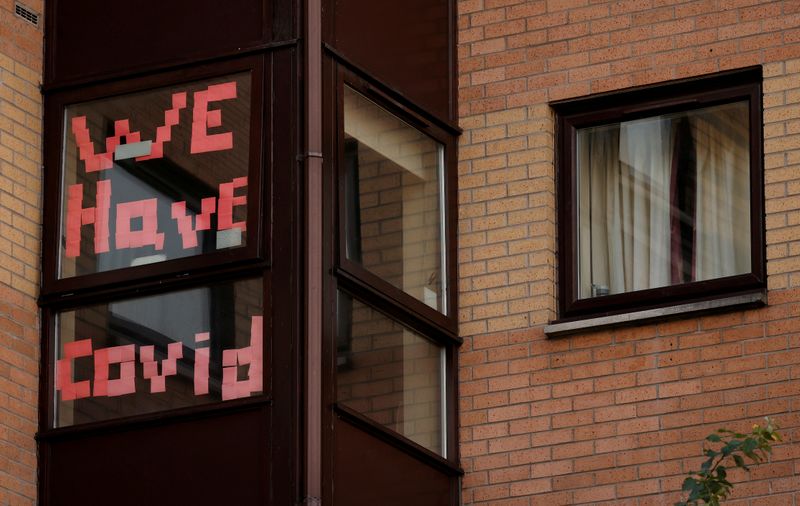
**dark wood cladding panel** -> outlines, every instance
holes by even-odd
[[[351,61],[366,70],[385,83],[444,120],[453,121],[451,105],[452,96],[450,65],[452,50],[450,45],[451,23],[449,15],[449,0],[338,0],[335,6],[335,37],[334,46]]]
[[[452,478],[391,445],[359,429],[338,418],[335,422],[335,454],[333,467],[334,479],[334,506],[449,506],[453,503],[450,498]]]
[[[46,475],[49,479],[45,503],[50,505],[117,506],[200,504],[219,504],[243,506],[269,504],[269,478],[265,475],[269,453],[268,407],[232,414],[111,433],[92,435],[45,443],[43,450],[51,455]]]
[[[270,42],[272,37],[271,28],[272,2],[264,0],[170,0],[144,0],[133,2],[109,2],[105,0],[57,0],[49,4],[48,14],[51,27],[48,31],[46,85],[54,85],[124,73],[231,53]]]

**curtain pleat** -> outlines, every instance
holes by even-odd
[[[749,156],[746,108],[743,104],[730,104],[711,111],[701,111],[671,118],[657,117],[589,129],[579,133],[580,287],[582,297],[626,292],[733,275],[750,271],[749,190]]]

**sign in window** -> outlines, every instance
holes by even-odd
[[[56,320],[55,373],[55,426],[59,427],[249,397],[264,393],[265,335],[263,317],[262,280],[244,280],[83,307],[59,313]]]
[[[66,107],[64,119],[64,147],[62,155],[62,205],[59,279],[187,257],[244,246],[247,241],[248,174],[250,162],[251,73],[239,74],[70,105]]]

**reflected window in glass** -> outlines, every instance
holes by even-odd
[[[380,312],[340,291],[338,297],[338,320],[340,324],[340,338],[347,345],[338,349],[336,382],[337,386],[337,402],[352,409],[424,447],[444,456],[443,436],[445,432],[444,401],[445,348],[427,339]]]
[[[344,92],[345,174],[345,248],[347,258],[429,306],[446,315],[447,287],[446,283],[444,231],[444,146],[411,126],[346,85]]]

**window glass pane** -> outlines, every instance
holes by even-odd
[[[744,101],[678,113],[578,130],[579,281],[581,298],[621,293],[747,273],[751,272],[749,112],[748,103]]]
[[[445,455],[442,437],[444,424],[443,401],[444,348],[426,339],[379,312],[341,292],[338,299],[339,337],[337,349],[337,401],[439,454]]]
[[[247,280],[85,307],[59,313],[57,317],[55,372],[55,426],[65,426],[252,396],[263,392],[264,353],[262,286],[261,280]]]
[[[444,182],[443,178],[444,150],[443,146],[400,120],[377,105],[349,88],[345,88],[344,101],[345,144],[346,250],[348,259],[360,263],[368,270],[442,313],[446,312],[446,292],[444,262]]]
[[[247,242],[245,232],[250,126],[250,73],[229,76],[71,105],[66,108],[64,125],[63,182],[59,277],[64,278],[184,257],[242,246]]]

